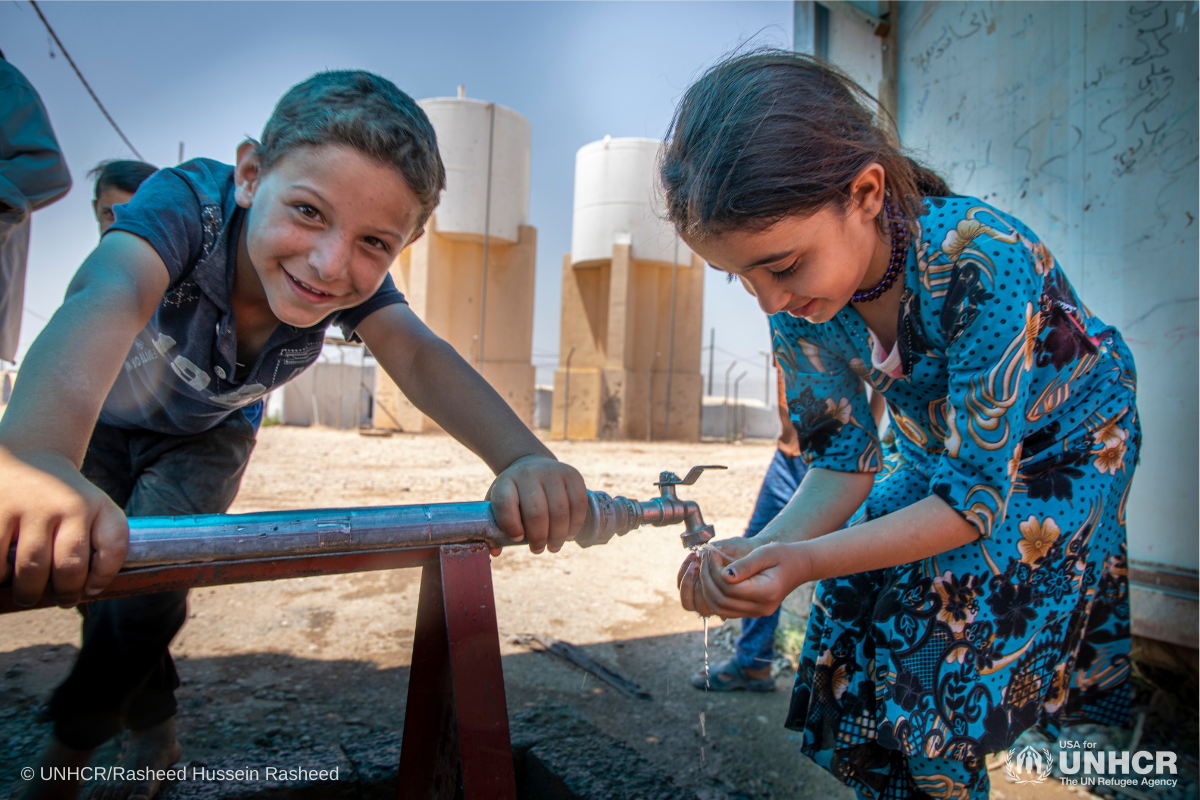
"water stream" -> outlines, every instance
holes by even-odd
[[[707,687],[709,673],[709,654],[708,641],[709,617],[702,617],[703,621],[704,637],[704,673]],[[720,552],[715,547],[707,543],[690,548],[691,552],[698,554],[699,562],[699,567],[702,569],[704,565],[704,560],[708,551]]]
[[[704,633],[704,672],[707,692],[709,673],[709,653],[708,642],[709,616],[702,617]],[[690,548],[692,552],[698,554],[700,569],[704,567],[704,560],[708,551],[720,552],[710,544],[706,543]],[[706,739],[706,721],[704,712],[700,712],[699,717],[700,728],[702,739]],[[700,761],[702,771],[705,764],[705,746],[702,741],[700,745]]]

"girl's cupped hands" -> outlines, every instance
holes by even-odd
[[[752,539],[731,539],[713,543],[708,547],[688,555],[681,566],[677,578],[681,602],[685,609],[698,612],[702,617],[716,615],[723,618],[768,616],[776,610],[787,595],[806,580],[811,572],[803,543],[765,543],[757,547]]]

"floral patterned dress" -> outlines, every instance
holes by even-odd
[[[877,475],[862,519],[878,518],[936,493],[980,532],[975,542],[917,563],[821,581],[818,585],[786,726],[804,733],[802,750],[865,798],[967,798],[988,796],[985,754],[1007,750],[1023,731],[1038,724],[1055,735],[1059,725],[1084,721],[1125,725],[1128,716],[1129,632],[1125,507],[1140,442],[1133,357],[1118,333],[1084,308],[1046,247],[1022,223],[974,198],[927,198],[913,230],[898,327],[903,377],[895,378],[872,367],[868,328],[850,305],[827,323],[813,324],[782,314],[771,317],[775,352],[786,374],[788,403],[806,461],[815,467]],[[886,398],[894,434],[880,441],[866,400],[865,381]]]

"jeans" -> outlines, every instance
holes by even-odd
[[[69,676],[55,690],[48,709],[58,741],[75,750],[91,750],[126,728],[137,731],[152,727],[174,716],[177,709],[174,692],[180,683],[167,647],[186,619],[187,591],[182,590],[97,601],[80,605],[83,638],[81,650]],[[130,516],[191,515],[225,512],[234,499],[255,441],[255,426],[244,414],[234,413],[212,430],[190,436],[173,436],[141,430],[127,430],[97,422],[80,471]]]
[[[800,457],[790,457],[777,449],[761,486],[752,517],[744,534],[747,538],[755,536],[781,511],[794,495],[807,471],[807,466]],[[746,618],[742,620],[742,632],[735,645],[737,663],[744,669],[760,669],[769,666],[774,659],[774,639],[780,613],[778,608],[772,615],[759,618]]]

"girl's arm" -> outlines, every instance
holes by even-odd
[[[413,404],[485,461],[498,476],[489,493],[498,526],[516,541],[528,536],[529,546],[536,554],[547,547],[556,553],[566,541],[574,538],[583,524],[587,509],[586,487],[576,469],[560,463],[485,380],[447,343],[435,335],[405,304],[393,304],[371,314],[358,327],[357,331],[389,376]]]
[[[101,407],[137,334],[152,316],[169,284],[168,270],[154,248],[138,236],[118,231],[105,236],[71,281],[66,299],[25,355],[11,400],[0,423],[0,550],[0,583],[11,577],[7,557],[10,543],[16,539],[16,558],[11,575],[13,600],[26,606],[36,603],[49,583],[56,600],[65,606],[77,603],[82,594],[97,595],[116,574],[124,560],[128,536],[126,518],[108,496],[81,476],[79,469]]]
[[[680,594],[685,607],[706,616],[716,614],[724,617],[763,616],[773,613],[785,597],[800,584],[810,581],[902,565],[938,555],[975,541],[979,536],[978,530],[935,494],[881,518],[816,538],[785,543],[778,541],[759,548],[732,563],[719,559],[705,559],[702,568],[693,570],[696,578],[684,581]]]
[[[837,530],[849,520],[870,494],[874,480],[874,474],[842,472],[816,467],[808,470],[796,493],[786,506],[763,530],[759,535],[748,541],[760,546],[773,542],[798,542],[816,538]]]
[[[755,549],[777,542],[784,543],[804,541],[823,536],[842,527],[860,507],[869,494],[873,485],[873,474],[843,472],[822,468],[810,468],[804,477],[799,488],[785,507],[755,537],[720,540],[712,543],[725,557],[721,564],[746,556]],[[677,584],[682,590],[685,582],[694,582],[699,573],[691,568],[699,565],[702,553],[712,551],[706,550],[686,556],[677,575]]]

